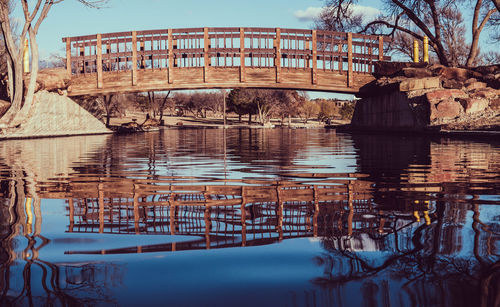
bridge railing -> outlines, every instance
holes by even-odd
[[[143,69],[168,69],[170,74],[170,68],[202,68],[206,70],[210,67],[236,67],[240,69],[241,83],[245,78],[245,67],[258,68],[276,68],[278,82],[281,69],[294,69],[311,70],[315,84],[315,73],[319,70],[331,71],[347,75],[372,73],[375,61],[390,60],[390,57],[384,56],[384,37],[378,36],[315,30],[268,28],[250,28],[191,28],[121,32],[62,38],[66,45],[66,65],[68,74],[79,75],[98,74],[98,87],[102,86],[102,73],[108,71],[132,71],[132,79],[137,78],[137,71]]]

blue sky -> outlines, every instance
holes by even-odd
[[[214,0],[210,1],[190,0],[173,1],[165,0],[110,0],[106,8],[100,9],[87,8],[75,0],[67,0],[53,6],[48,16],[41,25],[37,39],[39,46],[41,60],[49,58],[51,54],[56,53],[63,55],[65,46],[62,42],[63,37],[122,31],[192,27],[233,27],[240,27],[253,26],[258,27],[313,28],[313,18],[324,4],[323,0],[252,0],[248,1],[234,0]],[[363,10],[370,14],[377,14],[377,9],[367,7],[374,6],[380,6],[380,1],[360,1],[361,5],[366,6]],[[332,97],[332,94],[322,93],[310,93],[311,98],[326,97]],[[22,18],[20,4],[16,9],[17,18]],[[340,98],[351,98],[351,95],[333,95]],[[29,1],[32,8],[35,1]]]

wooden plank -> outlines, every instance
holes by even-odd
[[[317,32],[316,30],[312,30],[312,84],[317,84]]]
[[[375,79],[371,74],[363,74],[355,73],[356,77],[351,87],[347,87],[347,80],[345,75],[340,75],[337,71],[325,70],[317,70],[317,84],[311,84],[311,70],[290,68],[283,68],[281,74],[281,83],[276,83],[275,67],[264,68],[252,67],[246,67],[244,83],[240,82],[239,73],[239,67],[221,68],[210,70],[208,76],[208,82],[203,82],[203,67],[191,68],[176,67],[171,69],[171,73],[176,77],[173,84],[168,82],[168,76],[164,71],[147,69],[138,71],[137,85],[133,87],[130,83],[130,71],[112,72],[103,71],[103,80],[104,86],[101,90],[96,87],[94,74],[90,74],[73,76],[72,83],[68,89],[68,96],[89,95],[96,95],[133,92],[141,92],[155,90],[178,90],[201,89],[228,88],[242,87],[247,88],[265,88],[311,90],[345,93],[354,93],[358,91],[359,87]]]
[[[172,74],[174,63],[173,44],[172,29],[168,29],[168,83],[171,84],[173,83],[173,74]]]
[[[352,46],[352,33],[348,32],[350,33],[347,33],[348,49],[348,66],[347,85],[348,87],[352,87],[353,85],[354,80],[353,75],[353,65]]]
[[[280,36],[281,32],[280,28],[276,28],[275,30],[276,32],[276,36],[274,42],[275,61],[276,77],[276,83],[280,83],[281,79],[280,80],[281,66],[281,50],[280,52],[281,46],[281,38]]]
[[[68,38],[66,40],[66,67],[68,76],[71,77],[72,73],[71,53],[71,40],[72,39]]]
[[[240,82],[244,83],[246,79],[245,72],[245,43],[244,28],[240,28]]]
[[[379,55],[378,60],[380,61],[384,61],[384,49],[383,51],[384,45],[384,40],[383,36],[378,36],[379,48],[378,46],[379,51]]]
[[[207,82],[207,76],[210,62],[209,53],[209,37],[208,28],[205,27],[204,30],[204,60],[203,81],[206,82]]]
[[[104,231],[104,200],[103,183],[99,183],[98,186],[98,198],[99,210],[98,214],[99,222],[99,233],[103,233]]]
[[[136,86],[137,84],[137,33],[138,32],[134,31],[132,33],[132,86]]]
[[[97,34],[96,56],[97,80],[97,88],[103,88],[103,75],[102,56],[102,42],[101,35]]]

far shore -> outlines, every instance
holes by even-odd
[[[264,125],[261,124],[252,118],[251,124],[248,123],[248,116],[243,116],[241,122],[239,121],[237,116],[231,115],[226,118],[226,128],[265,128],[276,127],[305,128],[323,128],[328,125],[325,122],[314,119],[309,119],[306,124],[301,118],[292,118],[290,125],[287,118],[282,122],[278,119],[272,119]],[[222,117],[218,117],[208,116],[205,118],[190,116],[180,116],[164,115],[162,119],[163,122],[162,127],[196,127],[219,128],[224,127],[224,121]],[[146,121],[146,114],[142,112],[129,112],[126,116],[120,117],[114,117],[110,119],[110,126],[115,128],[127,123],[134,122],[141,124]],[[332,120],[330,124],[333,125],[345,125],[351,122],[348,120]]]

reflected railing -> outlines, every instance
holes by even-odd
[[[302,181],[282,180],[226,180],[206,185],[202,183],[185,184],[190,179],[174,177],[157,180],[133,180],[109,181],[105,178],[87,178],[72,182],[60,192],[50,192],[46,196],[66,199],[69,221],[67,232],[73,233],[141,234],[154,235],[179,235],[197,237],[194,241],[135,246],[104,250],[67,251],[66,254],[96,254],[137,253],[250,246],[268,244],[292,238],[309,237],[322,237],[335,233],[351,238],[365,233],[373,237],[387,235],[406,225],[416,222],[431,223],[432,208],[428,200],[411,204],[411,213],[402,212],[389,208],[383,210],[373,203],[371,183],[362,179],[363,175],[347,174],[309,174]],[[354,240],[346,245],[356,245]]]

